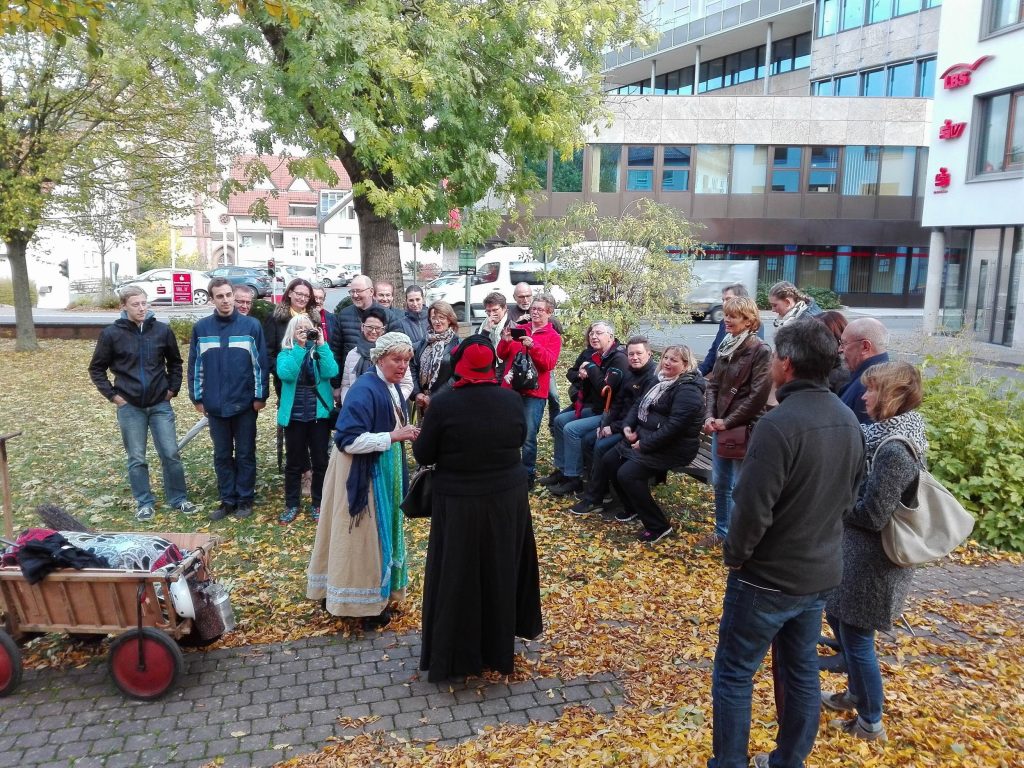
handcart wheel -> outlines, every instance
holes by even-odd
[[[168,692],[178,681],[184,668],[184,659],[181,651],[175,641],[163,632],[150,628],[144,628],[137,630],[132,630],[119,636],[112,642],[108,658],[108,667],[115,684],[125,695],[145,701],[158,699]]]
[[[4,630],[0,629],[0,698],[9,694],[19,685],[22,678],[23,671],[20,651],[14,641]]]

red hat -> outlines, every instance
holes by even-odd
[[[455,375],[461,382],[472,383],[496,382],[496,372],[495,368],[496,356],[489,339],[478,336],[471,336],[465,340],[453,354]]]

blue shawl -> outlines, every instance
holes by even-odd
[[[388,391],[391,386],[379,378],[375,367],[359,377],[347,395],[336,425],[335,442],[339,450],[351,444],[362,434],[369,432],[376,433],[393,431],[395,423],[394,401]],[[352,454],[352,467],[346,484],[350,516],[355,517],[367,509],[369,491],[374,467],[380,457],[378,453]],[[399,400],[402,404],[403,415],[407,415],[404,399],[399,394]]]

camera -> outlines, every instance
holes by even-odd
[[[317,341],[320,335],[319,330],[315,329],[308,329],[306,335],[306,341]]]

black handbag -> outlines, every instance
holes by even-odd
[[[511,368],[512,374],[511,387],[518,392],[524,392],[539,389],[539,375],[535,365],[527,352],[520,350],[513,359]]]
[[[433,466],[428,465],[417,468],[410,479],[408,489],[400,507],[407,518],[429,518],[431,514],[432,480]]]

